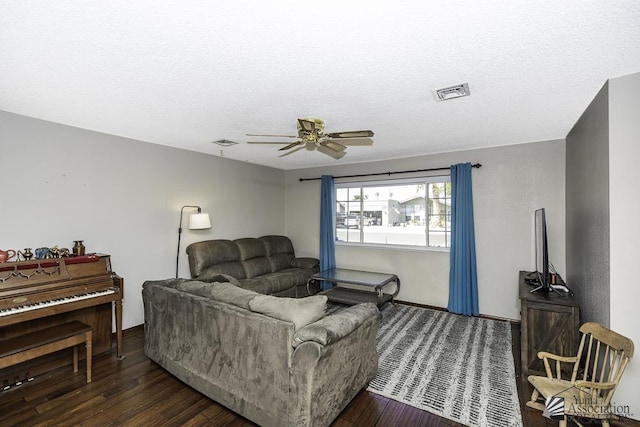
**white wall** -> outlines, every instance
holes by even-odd
[[[286,172],[286,234],[293,239],[298,254],[317,256],[319,249],[319,181],[299,182],[299,178],[318,177],[323,174],[343,175],[419,169],[448,166],[454,163],[464,162],[481,163],[484,167],[473,170],[473,186],[480,310],[481,314],[520,320],[517,283],[519,269],[534,269],[533,217],[534,209],[546,207],[551,260],[562,275],[565,270],[564,140],[557,140],[495,148],[465,151],[369,163],[351,164]],[[338,267],[397,273],[402,283],[399,300],[443,307],[447,306],[448,296],[449,252],[402,250],[338,246],[336,250],[336,260]]]
[[[200,205],[211,217],[213,228],[209,230],[188,230],[188,215],[195,210],[185,210],[181,248],[180,277],[189,277],[188,264],[184,250],[190,242],[216,238],[235,238],[284,233],[284,172],[278,170],[226,159],[69,127],[0,111],[1,176],[0,193],[0,248],[4,250],[56,245],[71,248],[73,240],[84,239],[88,252],[111,253],[113,269],[125,279],[124,328],[143,323],[143,309],[141,299],[141,284],[148,279],[162,279],[174,276],[179,212],[182,205]]]
[[[640,287],[638,283],[638,271],[636,267],[640,253],[638,246],[640,239],[640,203],[637,173],[637,164],[640,157],[640,124],[638,120],[640,109],[640,72],[632,75],[609,80],[610,103],[609,108],[609,156],[610,166],[609,185],[610,221],[610,328],[634,340],[635,346],[640,346],[640,318],[638,306],[640,302]],[[629,405],[634,419],[640,419],[640,396],[636,387],[640,382],[640,359],[636,352],[636,357],[632,359],[613,401],[621,405]]]

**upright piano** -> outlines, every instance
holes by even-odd
[[[112,318],[115,317],[117,357],[122,359],[122,315],[123,279],[113,272],[109,255],[101,254],[91,254],[83,256],[13,262],[0,264],[0,340],[6,339],[32,332],[74,320],[78,320],[93,327],[93,346],[94,354],[110,351],[112,347]],[[11,381],[15,378],[22,379],[25,374],[35,376],[70,362],[68,357],[53,357],[26,362],[30,366],[21,366],[6,368],[0,371],[0,382]]]

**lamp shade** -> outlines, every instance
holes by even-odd
[[[211,228],[210,218],[208,213],[197,213],[199,214],[194,214],[190,216],[189,223],[189,229],[206,229]]]

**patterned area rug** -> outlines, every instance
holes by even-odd
[[[508,322],[456,315],[445,312],[403,305],[387,305],[382,309],[383,319],[377,339],[379,359],[379,372],[367,389],[372,392],[469,426],[522,426],[511,345],[511,329]]]

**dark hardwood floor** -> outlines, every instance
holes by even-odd
[[[121,361],[116,360],[115,353],[98,355],[93,360],[92,383],[86,385],[82,362],[79,372],[74,374],[71,366],[58,369],[29,382],[0,393],[0,426],[154,426],[250,426],[254,424],[221,406],[176,379],[146,357],[143,352],[143,331],[141,326],[124,331],[124,348],[126,359]],[[334,426],[459,426],[459,424],[420,410],[362,390],[334,422]],[[557,426],[557,422],[552,422],[543,418],[540,412],[523,408],[523,425],[535,427]],[[519,332],[517,325],[513,327],[514,353],[519,351]],[[519,383],[520,402],[525,392],[528,398],[527,384]],[[640,426],[638,422],[616,423],[620,426]]]

